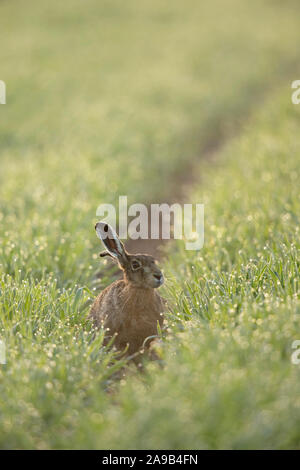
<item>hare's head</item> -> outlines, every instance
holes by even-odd
[[[95,227],[97,235],[102,241],[107,251],[100,253],[100,257],[109,256],[118,262],[119,266],[123,270],[125,279],[136,286],[144,288],[158,288],[163,284],[164,278],[161,270],[157,267],[155,259],[151,256],[146,254],[129,254],[115,232],[110,225],[104,222],[98,222]]]

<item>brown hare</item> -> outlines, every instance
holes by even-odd
[[[164,278],[161,270],[157,267],[155,259],[151,256],[146,254],[129,254],[111,226],[104,222],[98,222],[95,227],[97,235],[102,241],[106,249],[100,256],[109,256],[118,262],[119,266],[123,272],[123,279],[114,282],[101,292],[92,305],[89,315],[96,327],[104,327],[106,331],[104,344],[106,344],[114,337],[113,344],[119,352],[126,351],[126,355],[136,357],[138,352],[149,349],[151,341],[156,334],[158,325],[162,326],[165,301],[157,292],[157,288],[163,284]]]

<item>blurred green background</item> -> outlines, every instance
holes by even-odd
[[[298,278],[298,198],[295,189],[299,165],[299,110],[291,104],[291,82],[299,77],[299,28],[298,1],[196,1],[134,0],[124,1],[69,0],[63,1],[13,0],[0,2],[0,77],[7,85],[7,105],[0,105],[0,333],[7,343],[7,364],[1,367],[0,442],[1,448],[142,448],[299,447],[299,401],[296,396],[300,370],[290,364],[288,349],[299,329]],[[146,376],[137,378],[134,371],[121,383],[112,381],[111,374],[122,365],[101,347],[101,336],[92,342],[86,304],[94,295],[92,279],[100,264],[96,256],[98,245],[93,228],[97,205],[117,201],[119,195],[127,195],[132,202],[160,202],[169,197],[173,181],[188,168],[191,161],[197,168],[196,183],[190,190],[189,201],[206,202],[206,243],[202,253],[186,253],[180,243],[171,245],[165,264],[168,281],[164,293],[172,306],[168,319],[169,335],[161,347],[166,369],[150,364]],[[219,150],[214,164],[207,159],[210,150]],[[107,387],[114,388],[114,396],[107,394]]]

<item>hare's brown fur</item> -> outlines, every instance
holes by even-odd
[[[162,326],[163,322],[164,301],[158,293],[153,289],[147,289],[133,286],[129,283],[123,280],[118,280],[106,288],[96,299],[91,309],[90,314],[95,326],[99,327],[103,326],[107,331],[105,339],[105,344],[115,335],[114,345],[118,351],[123,351],[127,348],[126,354],[131,355],[137,352],[141,349],[146,338],[157,335],[157,325]],[[144,346],[147,348],[151,342],[151,338]]]
[[[157,327],[163,325],[163,314],[165,306],[165,302],[155,289],[163,283],[163,276],[152,256],[140,254],[134,255],[127,253],[123,245],[113,231],[112,240],[102,240],[108,251],[100,255],[102,256],[108,255],[117,259],[120,267],[123,271],[123,280],[116,281],[103,290],[94,301],[90,311],[90,316],[96,328],[103,327],[105,331],[105,345],[114,337],[113,344],[118,351],[126,351],[126,355],[133,355],[143,348],[148,349],[153,338],[157,333]],[[98,236],[102,239],[103,227],[110,227],[100,222],[96,227]]]

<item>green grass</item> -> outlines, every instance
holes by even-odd
[[[299,132],[300,110],[290,102],[290,83],[297,78],[296,65],[300,30],[294,2],[228,1],[225,11],[220,0],[206,4],[156,1],[98,2],[94,0],[57,2],[13,1],[0,3],[1,77],[7,83],[7,105],[0,107],[1,130],[0,221],[0,332],[7,344],[7,364],[0,369],[0,448],[204,448],[299,447],[300,402],[298,396],[300,368],[290,363],[292,341],[299,338],[299,202],[297,186],[300,153]],[[183,244],[172,244],[166,268],[168,279],[164,294],[169,297],[168,333],[161,346],[165,369],[149,363],[147,375],[141,376],[132,371],[124,381],[112,385],[111,376],[121,365],[101,344],[101,335],[93,341],[85,304],[92,295],[92,278],[99,265],[96,256],[98,247],[93,228],[96,208],[101,202],[115,202],[119,194],[127,194],[131,201],[163,200],[175,174],[183,170],[187,161],[201,154],[208,145],[227,139],[237,132],[251,111],[253,115],[250,125],[218,155],[217,163],[199,162],[199,188],[190,193],[191,202],[205,202],[205,245],[201,253],[183,251]],[[265,94],[271,95],[266,105],[262,105]],[[269,91],[281,84],[284,91]],[[114,394],[106,393],[109,386],[114,388]]]

